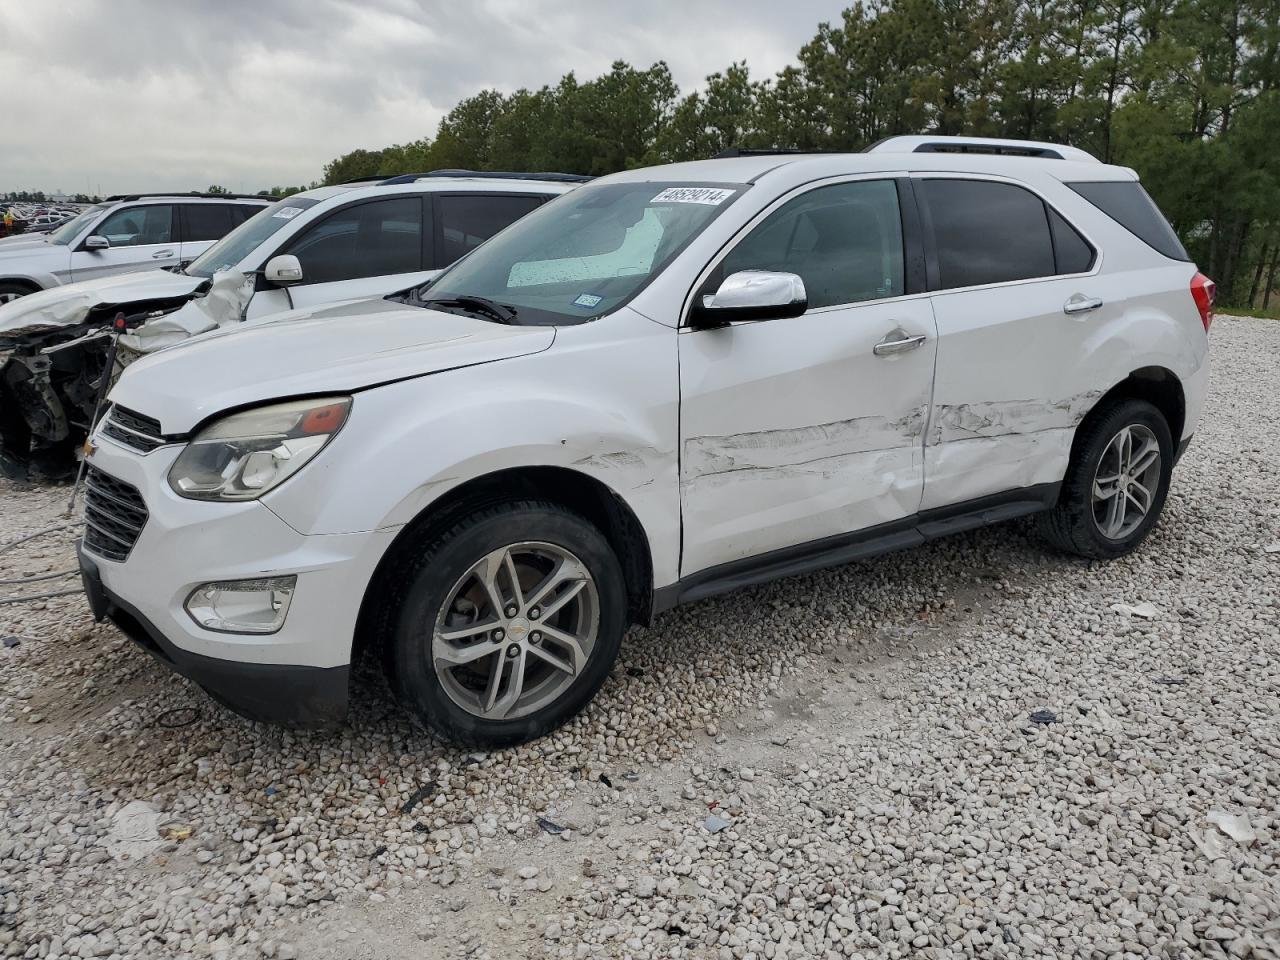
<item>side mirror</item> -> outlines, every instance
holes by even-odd
[[[107,237],[98,235],[91,235],[84,241],[83,248],[87,250],[102,250],[111,248],[111,243]]]
[[[795,317],[804,314],[808,308],[807,296],[802,278],[795,274],[782,272],[749,270],[735,273],[727,277],[714,294],[702,296],[700,303],[695,303],[690,319],[692,324],[699,327],[714,327],[737,321],[756,321]]]
[[[295,255],[277,255],[267,262],[264,269],[264,277],[268,282],[281,287],[297,284],[303,281],[303,272],[300,262]]]

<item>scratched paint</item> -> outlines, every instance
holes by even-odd
[[[768,471],[790,473],[812,467],[814,473],[822,473],[822,462],[845,459],[855,455],[910,446],[922,434],[926,409],[923,405],[902,418],[860,417],[795,428],[755,431],[722,436],[691,437],[684,443],[684,470],[687,477],[705,477],[744,471]],[[841,467],[833,463],[830,468],[838,471]]]
[[[1024,434],[1077,426],[1101,395],[1103,391],[1088,391],[1057,402],[1041,400],[1010,400],[954,405],[943,404],[934,406],[929,429],[929,444],[935,444],[977,438]]]

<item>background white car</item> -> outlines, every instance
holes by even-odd
[[[179,267],[203,253],[212,244],[271,202],[257,196],[180,194],[121,195],[94,206],[48,233],[17,234],[0,243],[0,304],[37,292],[74,282],[141,270]]]
[[[42,291],[0,306],[0,468],[14,478],[56,478],[74,470],[73,450],[85,435],[104,366],[112,318],[126,316],[116,365],[212,329],[304,306],[320,306],[344,299],[383,295],[419,285],[517,219],[588,178],[562,174],[511,174],[440,171],[376,179],[314,189],[278,201],[239,225],[180,272],[151,270],[97,278]],[[114,212],[105,219],[105,228],[119,219]]]

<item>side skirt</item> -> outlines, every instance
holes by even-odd
[[[922,544],[932,539],[1044,511],[1056,503],[1062,483],[1054,482],[1015,490],[953,505],[924,511],[913,516],[852,532],[792,546],[699,571],[675,583],[654,591],[653,610],[654,615],[676,606],[783,577],[803,574]]]

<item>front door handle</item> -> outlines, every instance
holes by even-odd
[[[1090,298],[1077,293],[1067,300],[1063,307],[1063,312],[1068,315],[1083,314],[1103,307],[1103,300],[1099,298]]]
[[[873,353],[877,356],[889,356],[915,349],[924,343],[927,338],[923,335],[909,335],[899,328],[888,334],[878,343],[873,348]]]
[[[172,250],[161,250],[163,251],[158,251],[152,254],[153,259],[171,258],[174,254]]]

